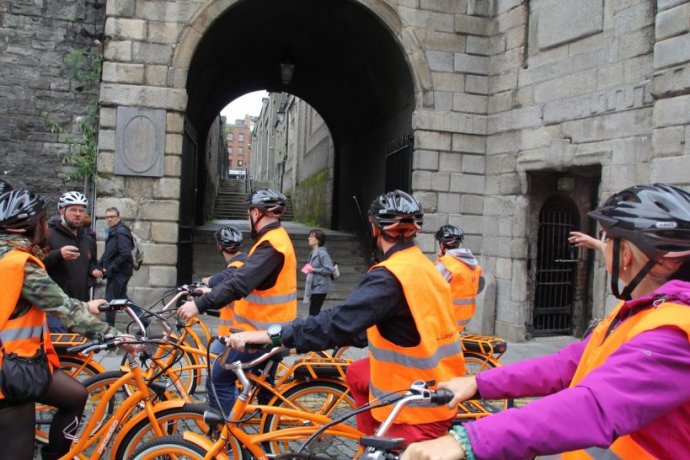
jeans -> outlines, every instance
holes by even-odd
[[[236,400],[239,392],[236,386],[237,377],[234,371],[223,369],[216,359],[212,365],[211,375],[206,382],[206,387],[209,406],[219,410],[222,406],[222,411],[225,415],[229,415]],[[238,360],[244,362],[248,362],[260,356],[263,352],[249,351],[242,352],[235,350],[231,350],[228,356],[226,362],[233,362]],[[226,349],[225,345],[215,339],[210,348],[211,353],[219,355]],[[258,397],[259,404],[267,404],[272,395],[265,391],[260,391]],[[244,370],[259,374],[267,364],[263,363],[257,367]],[[272,365],[267,382],[273,383],[276,370],[276,365]]]

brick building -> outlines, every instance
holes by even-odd
[[[250,169],[253,121],[251,115],[245,115],[244,119],[238,119],[232,124],[227,125],[225,129],[225,138],[228,156],[227,173],[230,177],[243,178]]]

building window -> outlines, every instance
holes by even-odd
[[[230,146],[228,148],[228,153],[231,154],[233,153],[233,148],[234,147]]]
[[[239,160],[237,161],[238,167],[242,167],[243,165],[243,161],[241,160]]]
[[[233,141],[233,133],[230,133],[228,136],[228,140],[231,141]]]
[[[245,138],[244,133],[239,133],[239,142],[244,142]]]
[[[242,147],[238,147],[238,155],[244,155],[244,148]]]

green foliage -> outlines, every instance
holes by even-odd
[[[99,109],[97,94],[91,97],[92,101],[85,115],[77,117],[75,125],[78,135],[74,135],[57,122],[53,116],[46,111],[41,114],[47,126],[51,133],[58,133],[67,144],[68,149],[60,154],[62,162],[73,167],[67,177],[71,181],[86,180],[90,182],[95,182],[97,175],[96,161],[98,153],[98,141]],[[102,56],[98,54],[89,53],[73,50],[66,57],[64,61],[64,68],[71,81],[75,82],[75,90],[80,91],[97,89],[100,81]]]

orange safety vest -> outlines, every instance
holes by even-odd
[[[220,309],[219,322],[217,329],[217,336],[229,336],[231,333],[239,331],[234,330],[234,302],[231,302]],[[233,267],[236,269],[244,266],[245,262],[241,260],[236,260],[229,263],[226,267]]]
[[[0,271],[3,281],[3,287],[0,291],[0,338],[5,353],[15,353],[20,356],[30,357],[35,355],[40,348],[42,342],[51,370],[59,368],[60,363],[51,341],[45,312],[33,305],[25,314],[13,319],[9,319],[17,305],[24,283],[24,268],[28,259],[44,269],[44,265],[40,260],[28,253],[14,249],[10,251],[0,258]],[[4,354],[0,352],[0,367]],[[5,398],[0,391],[0,400]],[[7,321],[2,323],[6,317]]]
[[[438,383],[466,373],[458,335],[449,309],[450,293],[449,285],[419,248],[413,246],[394,253],[386,260],[371,268],[384,267],[394,275],[401,285],[421,339],[417,346],[403,347],[390,342],[381,335],[376,325],[367,329],[370,364],[369,400],[382,398],[389,393],[407,389],[415,380],[432,381]],[[418,408],[411,405],[403,409],[396,419],[395,423],[428,423],[452,419],[458,409],[444,406]],[[375,420],[382,421],[391,413],[392,405],[371,410]]]
[[[283,227],[278,227],[267,232],[259,238],[249,252],[248,257],[252,255],[257,247],[264,242],[268,242],[273,248],[284,256],[283,266],[274,285],[266,290],[255,289],[244,298],[235,301],[234,310],[234,321],[233,330],[240,331],[263,330],[274,324],[285,326],[292,322],[297,317],[297,280],[296,276],[297,264],[294,249],[288,234]]]
[[[641,333],[662,327],[674,327],[682,329],[690,339],[690,307],[669,302],[662,303],[658,306],[643,310],[631,317],[624,320],[606,337],[604,336],[625,302],[621,302],[594,330],[570,384],[572,388],[584,379],[588,373],[602,365],[610,355],[616,351],[619,347]],[[568,460],[593,459],[626,459],[643,460],[656,458],[635,441],[633,432],[619,437],[607,448],[600,448],[596,447],[563,453],[560,458]],[[688,411],[690,407],[690,403],[682,406],[682,410]],[[675,430],[679,427],[668,427]]]
[[[454,257],[449,255],[444,255],[439,260],[452,275],[450,284],[453,315],[455,319],[458,332],[462,332],[465,328],[473,316],[476,310],[476,300],[482,271],[481,266],[471,267]]]

